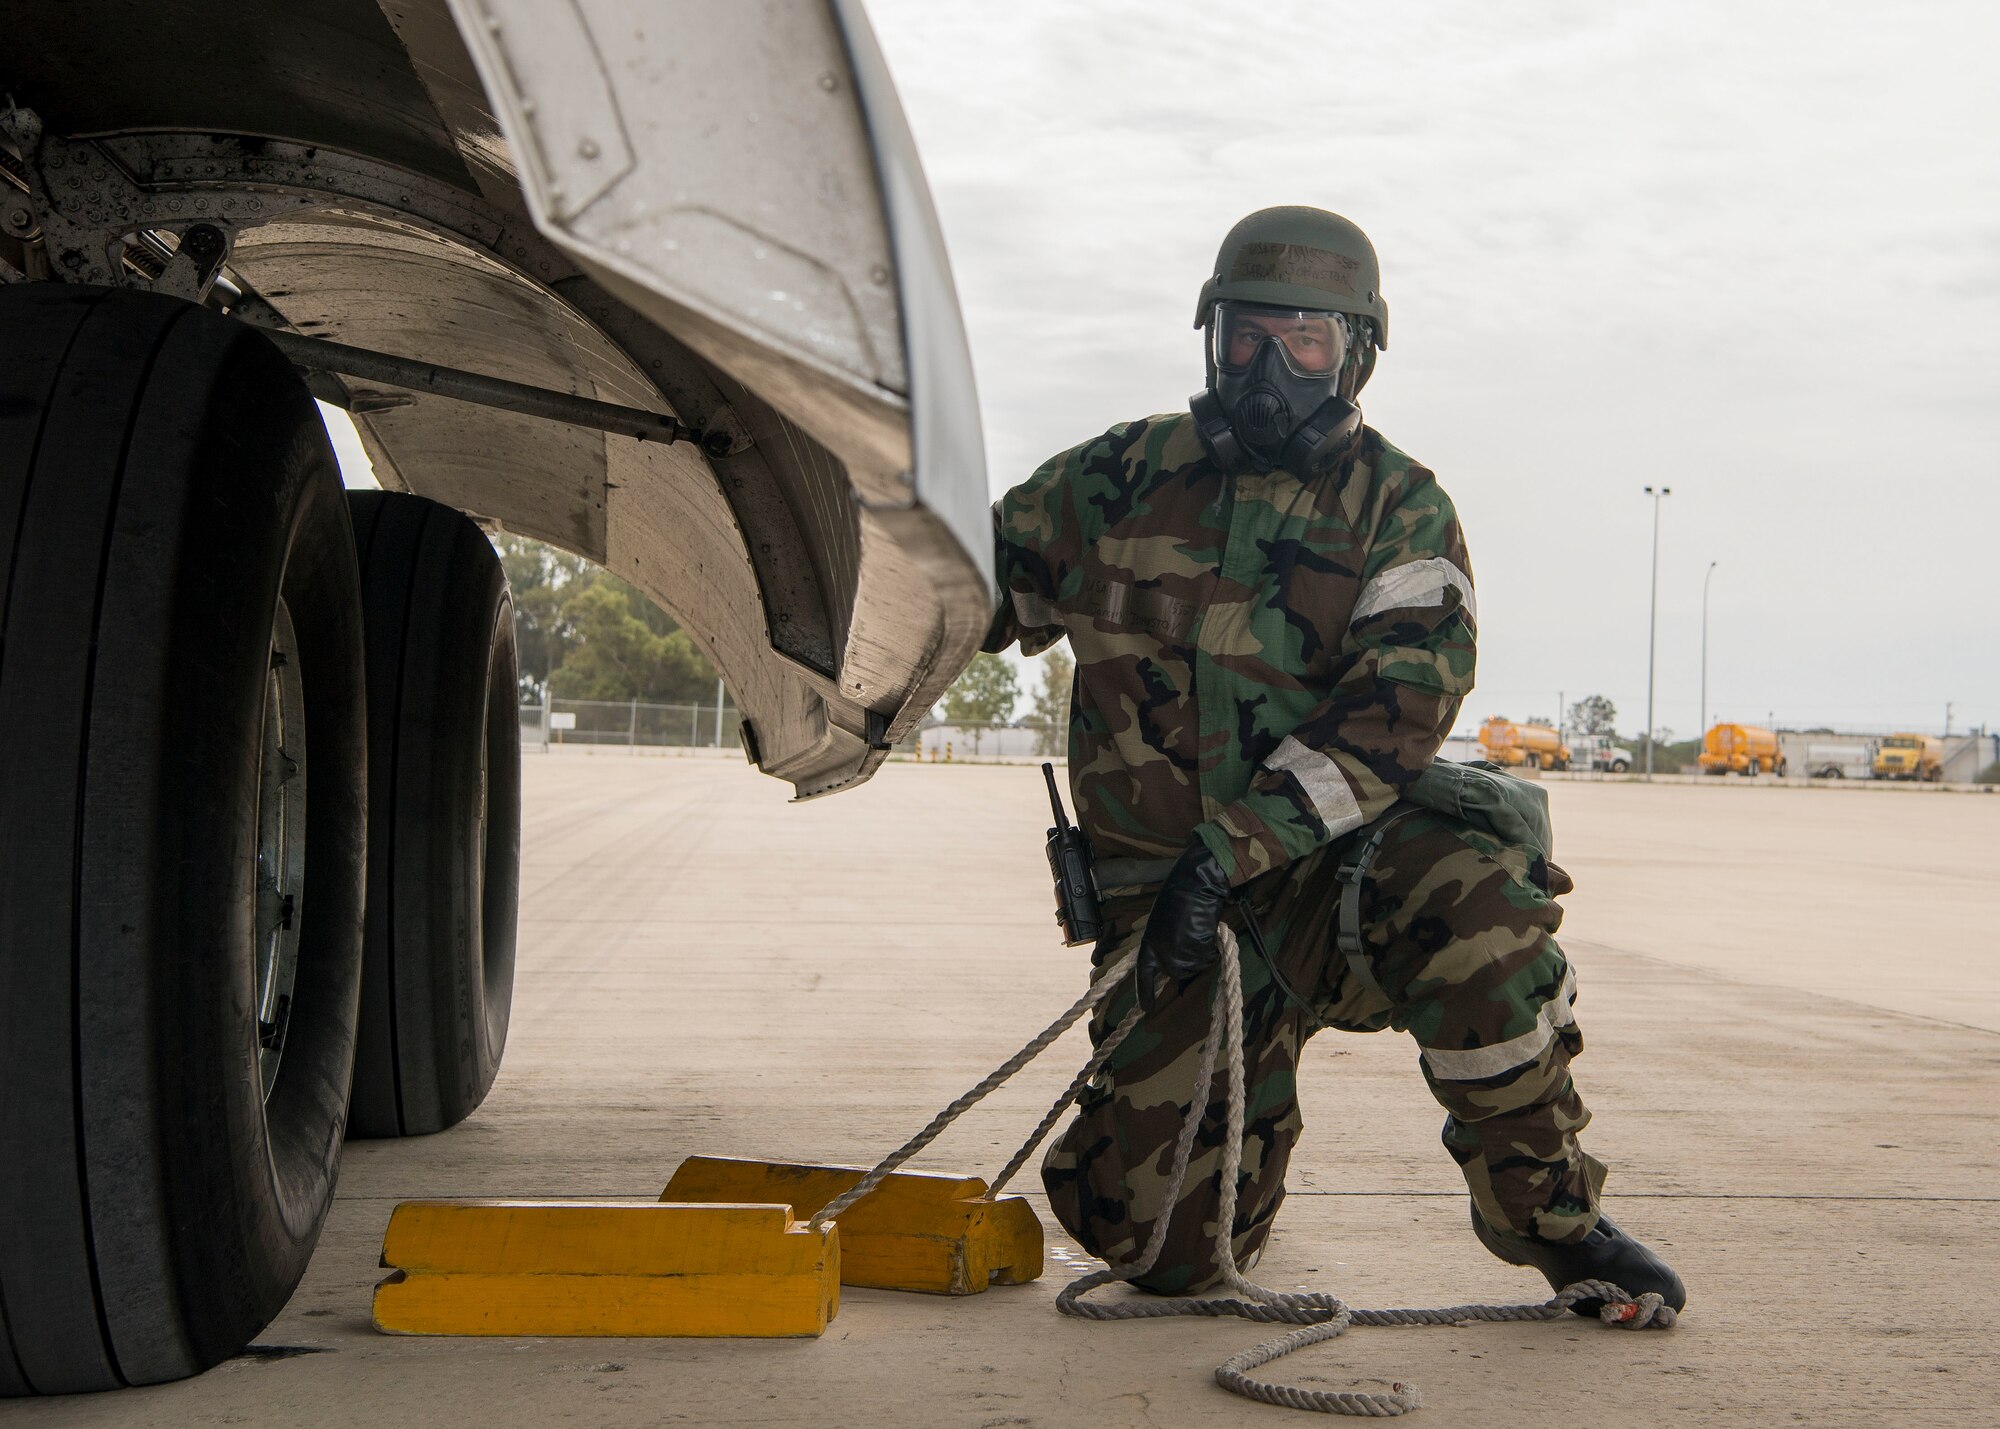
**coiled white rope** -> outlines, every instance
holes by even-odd
[[[1386,1392],[1316,1390],[1252,1378],[1249,1372],[1308,1345],[1336,1337],[1352,1325],[1453,1324],[1468,1320],[1535,1321],[1559,1319],[1580,1299],[1602,1298],[1604,1322],[1631,1328],[1672,1326],[1676,1313],[1653,1292],[1634,1299],[1619,1287],[1598,1281],[1578,1282],[1542,1304],[1474,1305],[1428,1309],[1356,1310],[1329,1293],[1281,1293],[1250,1281],[1236,1264],[1232,1242],[1247,1099],[1240,962],[1233,932],[1225,925],[1218,929],[1222,955],[1209,1029],[1201,1050],[1193,1098],[1182,1125],[1162,1202],[1164,1208],[1138,1261],[1127,1268],[1096,1271],[1068,1285],[1056,1297],[1060,1313],[1101,1320],[1189,1315],[1242,1317],[1249,1320],[1297,1324],[1301,1327],[1230,1358],[1216,1370],[1216,1380],[1226,1389],[1252,1399],[1291,1408],[1369,1417],[1395,1417],[1420,1406],[1416,1387],[1398,1383]],[[1103,1285],[1136,1279],[1151,1269],[1163,1249],[1173,1207],[1177,1206],[1218,1057],[1224,1061],[1226,1076],[1226,1124],[1221,1151],[1214,1251],[1224,1284],[1239,1297],[1138,1299],[1108,1304],[1084,1303],[1081,1298]]]

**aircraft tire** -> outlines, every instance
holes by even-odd
[[[306,1268],[332,1200],[348,1096],[359,972],[366,820],[360,600],[349,518],[333,453],[313,401],[290,364],[252,328],[174,297],[49,283],[0,288],[0,668],[0,1084],[0,1394],[92,1391],[186,1377],[236,1353],[282,1309]]]
[[[520,743],[517,661],[510,590],[500,562],[484,531],[456,509],[414,495],[359,490],[350,494],[361,563],[368,655],[370,766],[368,901],[359,1036],[349,1134],[374,1138],[426,1134],[453,1127],[477,1108],[492,1085],[504,1051],[511,1005],[519,883]]]

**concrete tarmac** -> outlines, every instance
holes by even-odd
[[[1080,1324],[1053,1313],[1054,1284],[1088,1264],[1056,1229],[1032,1175],[1023,1179],[1052,1234],[1045,1279],[958,1300],[849,1289],[826,1337],[815,1341],[439,1340],[380,1337],[368,1323],[380,1238],[393,1203],[416,1196],[654,1196],[682,1155],[701,1152],[864,1164],[889,1149],[1074,999],[1085,957],[1058,944],[1041,850],[1047,805],[1032,767],[897,765],[848,795],[788,808],[785,788],[731,762],[558,754],[528,758],[520,966],[506,1062],[489,1100],[464,1126],[432,1138],[349,1146],[337,1205],[305,1284],[252,1351],[189,1383],[5,1407],[9,1425],[184,1424],[1117,1426],[1326,1422],[1233,1398],[1211,1382],[1212,1366],[1262,1338],[1262,1327],[1235,1320]],[[1579,971],[1587,1046],[1577,1077],[1596,1118],[1585,1142],[1613,1167],[1607,1205],[1684,1272],[1692,1304],[1677,1330],[1628,1334],[1585,1322],[1352,1332],[1271,1366],[1271,1377],[1328,1388],[1414,1381],[1426,1398],[1417,1425],[1677,1424],[2000,1425],[2000,1149],[1994,1142],[2000,1091],[2000,797],[1724,785],[1550,783],[1561,861],[1578,878],[1563,939]],[[1440,1118],[1404,1038],[1327,1033],[1309,1045],[1300,1079],[1308,1128],[1260,1280],[1376,1306],[1544,1299],[1539,1277],[1495,1262],[1469,1236],[1461,1181],[1435,1139]],[[1079,1033],[954,1128],[917,1165],[991,1174],[1082,1059]]]

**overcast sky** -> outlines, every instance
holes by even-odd
[[[1709,718],[1935,729],[2000,722],[2000,626],[1993,595],[2000,466],[2000,8],[1988,3],[1259,3],[870,0],[870,12],[898,82],[942,217],[971,336],[996,495],[1049,455],[1125,418],[1182,407],[1203,376],[1191,305],[1222,233],[1245,211],[1301,202],[1339,210],[1369,231],[1381,256],[1392,343],[1362,401],[1369,422],[1439,474],[1466,524],[1481,599],[1480,677],[1465,716],[1554,714],[1557,695],[1609,694],[1628,732],[1644,723],[1651,483],[1673,487],[1662,514],[1657,723],[1687,736],[1699,726],[1701,582],[1711,561]]]

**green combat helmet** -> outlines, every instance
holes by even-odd
[[[1372,372],[1376,351],[1386,347],[1386,304],[1379,293],[1379,271],[1373,247],[1361,229],[1338,215],[1308,206],[1261,209],[1238,222],[1225,238],[1198,301],[1194,326],[1206,330],[1207,387],[1189,403],[1202,438],[1223,468],[1234,471],[1282,465],[1304,479],[1343,451],[1359,431],[1361,417],[1353,400]]]

